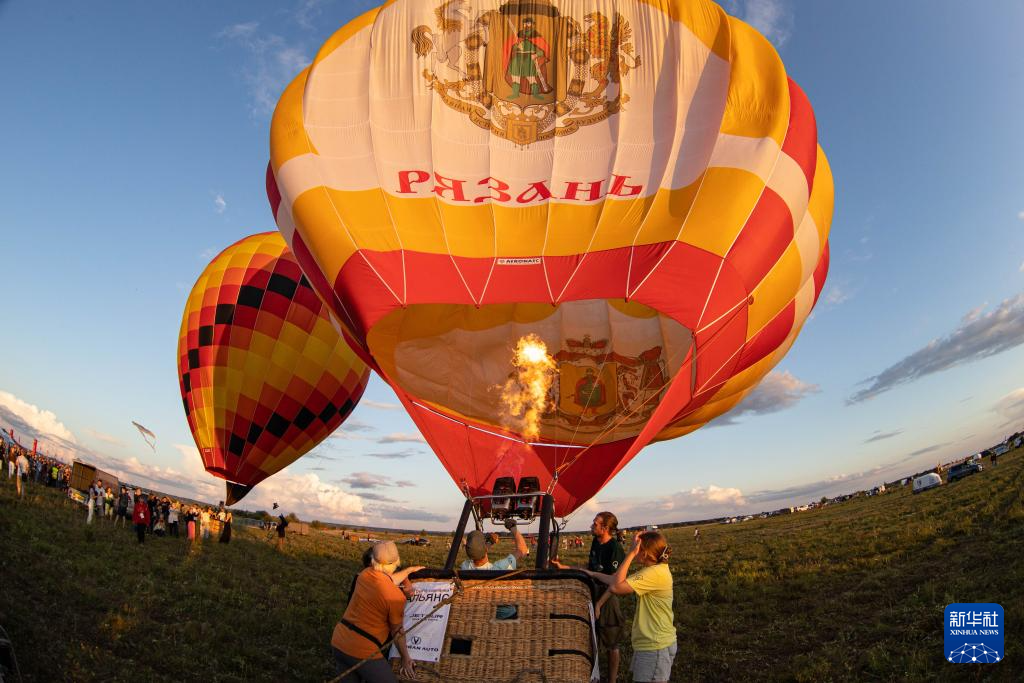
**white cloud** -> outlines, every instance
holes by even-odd
[[[370,457],[382,459],[402,459],[422,454],[421,452],[412,448],[406,448],[399,451],[387,452],[382,451],[363,453],[360,457]]]
[[[117,437],[86,427],[85,432],[93,438],[104,443],[123,448],[127,446],[127,444]]]
[[[969,311],[961,318],[961,325],[967,325],[979,319],[989,304],[987,302]]]
[[[791,407],[806,397],[819,391],[819,387],[801,380],[787,371],[773,371],[767,375],[753,391],[749,394],[730,412],[711,423],[712,426],[721,426],[735,424],[738,418],[745,414],[759,415],[777,412]]]
[[[314,19],[320,15],[324,0],[302,0],[296,10],[295,17],[295,21],[301,27],[308,30],[312,30],[315,28],[314,23]]]
[[[322,480],[314,473],[292,474],[282,471],[265,480],[255,487],[240,504],[249,509],[271,509],[274,502],[278,502],[284,512],[295,512],[300,518],[308,520],[317,519],[328,521],[347,521],[355,519],[365,521],[363,502],[360,498],[331,483]]]
[[[376,430],[374,426],[357,418],[348,418],[343,424],[343,428],[348,432],[372,431]]]
[[[959,325],[945,337],[934,339],[927,344],[876,375],[868,378],[861,383],[869,386],[856,392],[846,400],[849,405],[872,398],[893,388],[959,365],[995,355],[1024,343],[1024,293],[1001,302],[993,311],[985,313],[984,307],[970,310],[963,316]]]
[[[217,256],[220,250],[214,247],[208,247],[198,254],[198,258],[202,261],[207,263],[213,260],[214,257]]]
[[[397,410],[403,407],[399,404],[376,401],[375,400],[363,399],[359,404],[382,410]]]
[[[1020,211],[1017,215],[1017,218],[1020,220],[1024,221],[1024,211]]]
[[[425,443],[424,437],[418,433],[408,433],[394,432],[377,439],[377,442],[382,444],[406,442],[421,443]]]
[[[364,524],[367,520],[361,499],[337,486],[322,480],[314,473],[293,474],[286,468],[257,485],[240,503],[239,507],[251,510],[264,509],[270,511],[274,502],[278,502],[285,513],[294,512],[302,519],[319,519],[335,521],[347,521],[355,518]],[[206,472],[195,445],[173,444],[181,457],[180,466],[146,464],[134,457],[126,459],[98,458],[95,464],[128,482],[159,491],[212,503],[220,502],[225,496],[225,481]]]
[[[1015,422],[1024,421],[1024,387],[1011,392],[995,403],[993,410],[1007,419],[1009,423]]]
[[[877,430],[868,438],[864,440],[864,443],[870,443],[892,438],[902,433],[902,429],[885,432],[881,432],[881,430]]]
[[[216,213],[221,214],[225,212],[227,205],[225,200],[222,195],[223,194],[217,193],[214,199],[213,199]]]
[[[253,99],[253,114],[262,117],[272,112],[285,85],[310,63],[304,49],[298,46],[288,44],[281,36],[270,33],[261,33],[258,22],[248,22],[229,26],[220,32],[219,36],[243,47],[249,55],[242,76],[249,85]]]
[[[26,402],[5,391],[0,391],[0,407],[20,420],[22,424],[35,432],[32,438],[49,437],[72,444],[78,443],[75,436],[64,424],[59,421],[54,413]]]
[[[755,28],[778,48],[783,46],[788,40],[792,34],[794,23],[793,13],[787,4],[781,0],[730,0],[724,4],[727,11],[741,19]]]
[[[613,510],[620,521],[620,526],[632,526],[655,523],[663,523],[705,519],[735,515],[743,512],[748,505],[748,500],[740,489],[709,484],[705,487],[696,487],[657,498],[641,499],[623,499],[612,501],[603,501],[596,507]]]
[[[691,504],[701,504],[705,503],[726,504],[741,506],[747,504],[740,489],[719,487],[712,484],[705,488],[694,488],[690,490],[688,501]]]
[[[851,298],[851,294],[840,285],[838,284],[830,284],[828,287],[824,297],[825,302],[831,306],[837,306],[847,301]]]
[[[383,475],[366,472],[356,472],[340,480],[353,488],[362,489],[374,489],[387,486],[390,487],[410,487],[415,486],[413,482],[402,480],[396,480]]]

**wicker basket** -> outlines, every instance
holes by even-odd
[[[563,571],[533,571],[516,574],[507,579],[487,580],[496,576],[496,572],[471,571],[458,573],[463,589],[452,601],[440,660],[436,663],[417,662],[418,680],[472,683],[549,683],[562,682],[585,683],[590,680],[596,652],[591,608],[594,585],[584,573]],[[414,581],[448,579],[452,572],[431,572],[419,573]],[[499,605],[507,614],[509,605],[516,608],[516,618],[497,619]],[[402,681],[399,670],[400,660],[391,661],[396,674]]]

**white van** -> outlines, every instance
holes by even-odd
[[[916,494],[921,492],[941,485],[942,481],[940,475],[933,473],[927,473],[914,479],[912,493]]]

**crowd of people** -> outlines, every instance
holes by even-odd
[[[678,646],[673,609],[673,582],[668,562],[672,552],[664,536],[656,530],[635,533],[629,552],[623,550],[623,534],[613,513],[607,511],[596,514],[591,526],[592,541],[586,567],[571,567],[552,558],[552,568],[582,570],[601,586],[594,608],[599,645],[606,654],[608,681],[616,681],[620,664],[620,646],[625,634],[626,625],[619,599],[631,595],[637,598],[630,635],[633,653],[631,671],[634,682],[667,683]],[[408,651],[403,626],[405,604],[412,591],[408,576],[423,567],[410,567],[399,571],[401,561],[397,545],[389,540],[371,546],[364,557],[364,569],[357,575],[348,605],[332,633],[331,646],[342,683],[397,681],[385,655],[388,643],[394,643],[401,658],[400,670],[404,677],[415,677],[415,664]],[[464,549],[466,556],[459,570],[515,570],[529,553],[528,544],[513,521],[506,525],[512,533],[514,550],[505,557],[490,558],[494,540],[477,529],[465,535]],[[633,563],[641,567],[630,574]],[[579,547],[573,538],[569,547]],[[503,619],[500,609],[495,618]]]
[[[71,470],[70,466],[54,458],[21,447],[4,439],[0,443],[0,473],[6,473],[8,479],[16,479],[17,495],[22,496],[29,482],[65,490],[68,488]]]
[[[209,540],[214,532],[214,520],[219,534],[219,543],[230,543],[233,518],[232,512],[221,505],[216,508],[176,500],[160,494],[122,485],[117,493],[98,478],[90,486],[86,494],[87,524],[92,524],[97,520],[109,520],[116,526],[133,526],[139,543],[144,543],[146,535],[161,537],[185,537],[191,541]]]
[[[216,508],[175,500],[157,493],[122,485],[115,491],[114,487],[98,479],[90,485],[86,494],[86,523],[91,525],[105,519],[116,527],[133,527],[137,534],[138,542],[143,543],[147,535],[179,537],[183,536],[194,541],[209,540],[216,531],[221,543],[230,543],[233,517],[232,512],[221,505]],[[24,448],[5,439],[0,444],[0,476],[14,481],[18,497],[23,496],[29,485],[33,484],[56,488],[71,496],[74,492],[70,485],[72,467],[56,459]]]

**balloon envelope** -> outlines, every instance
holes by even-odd
[[[788,351],[821,292],[826,273],[834,187],[810,105],[768,42],[756,31],[706,0],[417,2],[397,0],[351,21],[326,42],[311,65],[285,90],[273,117],[268,191],[280,230],[341,327],[392,386],[461,490],[488,493],[496,477],[536,476],[556,494],[556,512],[564,515],[589,499],[646,444],[690,432],[735,406]],[[509,410],[500,390],[516,372],[512,358],[518,340],[532,334],[543,341],[558,370],[544,401],[538,436],[532,436]]]
[[[178,345],[179,381],[188,422],[207,471],[228,481],[228,504],[241,498],[254,485],[300,458],[335,430],[351,412],[365,389],[370,371],[333,328],[327,312],[277,232],[249,236],[221,252],[203,271],[187,300]]]

